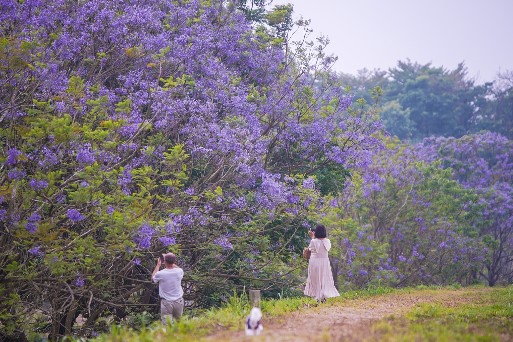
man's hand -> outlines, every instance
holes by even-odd
[[[312,240],[314,237],[315,236],[313,231],[309,230],[308,233],[308,234]]]
[[[157,262],[154,270],[151,277],[153,281],[153,278],[155,275],[159,270],[161,266],[162,262],[160,256],[157,260]]]

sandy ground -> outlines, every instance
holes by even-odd
[[[468,301],[467,296],[472,289],[460,289],[458,290],[446,290],[432,291],[428,290],[378,296],[364,299],[350,300],[343,303],[330,303],[322,304],[316,307],[304,308],[285,317],[269,320],[263,319],[264,329],[260,336],[246,337],[243,331],[225,331],[208,337],[203,341],[264,341],[268,342],[282,341],[364,341],[372,336],[371,331],[372,325],[378,321],[390,316],[399,317],[419,304],[429,302],[433,303],[442,302],[446,305],[458,305]]]

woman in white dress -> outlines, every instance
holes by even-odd
[[[311,239],[308,249],[312,252],[309,260],[308,271],[308,276],[304,292],[305,295],[315,298],[319,302],[325,302],[326,298],[336,297],[340,295],[335,287],[331,268],[328,253],[331,247],[331,243],[329,239],[326,238],[326,229],[323,225],[319,224],[315,227],[315,231],[308,231]]]

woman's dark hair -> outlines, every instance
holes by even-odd
[[[326,229],[324,225],[320,224],[319,224],[315,227],[315,231],[314,234],[315,238],[326,238]]]

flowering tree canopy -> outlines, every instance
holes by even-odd
[[[478,196],[470,189],[466,189],[452,179],[452,171],[441,169],[437,161],[431,162],[423,160],[422,149],[390,141],[386,149],[380,152],[369,167],[359,169],[353,176],[338,203],[338,212],[330,219],[336,221],[330,225],[338,226],[332,233],[338,240],[335,250],[338,271],[349,286],[359,286],[376,282],[398,286],[424,284],[447,284],[456,283],[467,284],[475,281],[473,274],[484,259],[482,247],[474,237],[476,232],[472,227],[472,218],[478,208]]]
[[[337,241],[334,250],[334,267],[348,286],[359,286],[378,282],[396,286],[422,284],[470,284],[485,281],[491,286],[502,283],[510,283],[513,279],[512,178],[513,155],[512,142],[499,134],[489,132],[458,138],[429,138],[416,145],[401,144],[397,141],[389,141],[386,148],[376,155],[372,163],[365,167],[355,169],[342,194],[336,203],[336,209],[325,219],[328,225],[335,227],[331,233]]]
[[[148,277],[158,254],[168,250],[178,253],[179,264],[185,269],[186,297],[196,305],[215,305],[232,287],[257,286],[276,289],[294,284],[302,235],[297,231],[305,228],[323,202],[315,184],[315,174],[334,166],[345,169],[369,159],[369,152],[380,144],[377,137],[381,127],[374,116],[350,108],[352,100],[327,72],[332,61],[319,50],[310,55],[302,49],[290,54],[277,14],[270,26],[253,28],[241,11],[230,1],[140,1],[0,0],[0,28],[0,222],[2,226],[0,262],[2,329],[12,336],[37,323],[48,327],[51,339],[74,333],[87,335],[100,328],[98,319],[111,314],[120,319],[155,304],[155,289]],[[88,320],[77,332],[72,324],[80,313]]]
[[[479,202],[482,207],[481,213],[475,220],[474,225],[479,228],[479,237],[486,247],[485,259],[480,273],[487,281],[491,287],[500,281],[510,283],[513,279],[513,145],[512,141],[499,134],[490,132],[480,134],[465,136],[459,139],[449,138],[443,138],[429,139],[424,142],[426,152],[425,159],[440,159],[442,167],[454,169],[454,178],[466,188],[474,190],[479,196]]]

